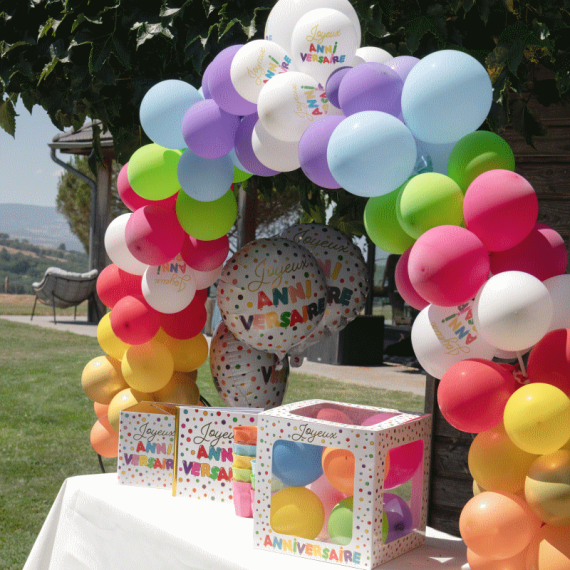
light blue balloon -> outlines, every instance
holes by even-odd
[[[492,102],[492,85],[488,74],[484,67],[473,57],[460,51],[442,50],[428,55],[413,67],[406,79],[402,93],[402,112],[405,122],[416,137],[425,142],[437,144],[445,144],[455,142],[464,136],[478,129],[485,120],[490,110]]]
[[[447,163],[452,150],[456,143],[455,142],[443,144],[434,144],[421,141],[421,146],[430,157],[432,166],[432,171],[441,174],[447,175]]]
[[[234,148],[230,151],[228,157],[229,155],[231,159],[234,167],[248,174],[253,174],[245,168],[240,162],[237,156]]]
[[[327,159],[329,168],[335,180],[351,194],[366,197],[379,196],[393,191],[406,181],[412,173],[416,162],[417,152],[413,136],[408,128],[396,117],[379,111],[363,111],[347,117],[334,130],[330,138],[327,150]]]
[[[190,107],[203,99],[198,90],[188,83],[178,80],[165,80],[153,86],[146,94],[142,100],[139,113],[141,125],[148,137],[157,144],[163,147],[171,149],[185,149],[186,145],[181,131],[182,120],[185,114]]]
[[[179,160],[177,170],[178,180],[183,191],[193,199],[204,202],[214,201],[222,197],[229,189],[233,181],[234,169],[231,159],[228,155],[213,159],[202,158],[188,149],[183,152]]]

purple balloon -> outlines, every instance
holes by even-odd
[[[245,169],[253,174],[266,177],[279,174],[279,172],[268,168],[257,159],[252,147],[252,136],[253,130],[258,120],[257,112],[243,118],[236,134],[235,141],[235,151],[238,159]]]
[[[210,93],[208,84],[211,68],[211,64],[206,67],[202,79],[202,83],[201,85],[204,98],[205,99],[211,99],[211,93]]]
[[[403,86],[403,82],[398,74],[392,69],[384,64],[376,63],[364,63],[353,68],[344,76],[339,89],[339,98],[340,106],[346,117],[359,112],[368,111],[381,111],[397,117],[401,112],[401,97]]]
[[[226,155],[234,148],[236,132],[240,124],[240,118],[225,111],[219,107],[213,99],[207,99],[194,104],[185,114],[182,123],[182,135],[189,149],[197,155],[203,158],[213,159]]]
[[[413,529],[413,519],[411,511],[406,501],[397,495],[385,492],[383,495],[383,509],[385,519],[383,525],[383,533],[384,543],[388,543],[410,534]]]
[[[343,121],[345,117],[340,115],[328,115],[314,122],[306,129],[299,142],[298,153],[302,170],[309,179],[316,184],[324,188],[332,189],[336,189],[341,187],[333,177],[328,166],[327,157],[327,148],[330,137],[338,124]]]
[[[395,71],[399,75],[404,83],[412,68],[420,61],[419,59],[411,56],[399,56],[387,61],[383,63]]]
[[[326,83],[326,94],[329,100],[334,107],[341,109],[340,104],[338,98],[338,92],[341,82],[344,77],[352,67],[347,66],[336,69],[329,77]]]
[[[227,48],[220,52],[214,59],[209,66],[208,85],[209,92],[216,103],[227,112],[239,116],[247,116],[257,111],[257,105],[244,99],[235,89],[231,80],[231,65],[235,55],[243,45],[235,45]]]

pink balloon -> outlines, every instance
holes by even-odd
[[[337,409],[333,408],[322,408],[317,412],[316,418],[320,420],[328,421],[350,425],[355,425],[355,422],[345,413]]]
[[[389,460],[389,467],[385,478],[384,485],[384,489],[392,489],[401,485],[410,480],[424,460],[424,443],[420,439],[401,446],[392,449],[388,452]]]
[[[542,281],[565,273],[567,265],[567,250],[563,239],[555,230],[544,224],[537,223],[527,237],[509,250],[490,253],[491,273],[496,274],[506,271],[522,271],[530,274]]]
[[[176,339],[183,340],[192,338],[202,331],[207,321],[207,313],[202,296],[196,295],[190,304],[184,309],[177,313],[160,315],[160,325],[166,334]]]
[[[193,269],[200,271],[210,271],[215,269],[225,262],[229,251],[229,240],[226,234],[218,239],[210,241],[202,241],[188,235],[186,235],[181,251],[182,259]]]
[[[142,277],[139,275],[133,275],[121,269],[116,264],[110,264],[99,274],[96,287],[98,296],[105,306],[112,308],[119,300],[128,295],[137,296],[142,296],[141,283]]]
[[[419,295],[411,283],[408,270],[408,263],[411,247],[401,255],[396,266],[395,273],[395,282],[397,290],[404,300],[412,307],[420,311],[430,303]]]
[[[196,290],[206,289],[215,283],[219,278],[221,274],[223,268],[223,264],[214,269],[209,271],[201,271],[193,270],[192,272],[196,285]]]
[[[393,413],[378,413],[369,417],[362,422],[361,426],[372,426],[392,418],[396,415]]]
[[[128,249],[135,258],[148,265],[160,265],[166,263],[176,257],[181,250],[184,241],[185,233],[178,221],[175,211],[157,205],[148,205],[135,211],[127,222],[125,230],[125,239]]]
[[[137,345],[145,343],[151,340],[156,334],[160,327],[160,315],[146,303],[142,297],[126,296],[117,302],[110,313],[110,322],[112,330],[119,339],[126,343],[133,345]]]
[[[489,256],[483,242],[469,230],[454,225],[445,225],[432,228],[420,236],[411,249],[408,264],[410,282],[419,295],[432,304],[445,307],[459,305],[473,298],[489,277],[490,263]]]
[[[325,540],[329,539],[328,526],[328,522],[331,512],[335,505],[348,496],[333,487],[324,474],[307,487],[318,496],[324,508],[325,516],[324,524],[320,533],[316,539]]]
[[[176,203],[177,193],[163,200],[155,201],[148,200],[136,194],[130,185],[128,180],[127,171],[128,163],[121,168],[117,180],[117,189],[120,197],[124,204],[133,212],[141,207],[152,204],[161,206],[166,208],[175,209]]]
[[[535,191],[526,179],[512,171],[498,169],[485,172],[477,177],[471,184],[465,194],[463,206],[464,218],[467,229],[479,237],[489,251],[502,251],[513,247],[524,239],[534,227],[538,214],[538,201]]]

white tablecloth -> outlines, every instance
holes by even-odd
[[[159,568],[163,570],[209,570],[216,569],[239,570],[313,570],[331,568],[332,564],[297,557],[254,549],[252,545],[253,520],[236,517],[232,505],[172,497],[165,491],[118,485],[116,474],[76,476],[65,481],[50,511],[23,570],[125,570],[147,568]],[[467,568],[464,542],[429,528],[425,545],[381,566],[385,570]]]

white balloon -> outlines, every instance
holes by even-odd
[[[553,315],[553,303],[547,287],[537,278],[527,273],[518,271],[506,271],[493,276],[480,289],[475,299],[473,314],[477,330],[486,341],[499,349],[507,351],[521,351],[537,343],[548,332]]]
[[[337,10],[349,17],[357,33],[357,46],[360,46],[361,36],[361,31],[359,18],[352,4],[347,0],[278,0],[268,16],[264,35],[265,39],[275,42],[282,46],[289,53],[291,53],[291,38],[294,27],[300,18],[309,11],[319,8],[328,8]]]
[[[570,275],[566,274],[562,274],[546,279],[543,283],[550,293],[553,305],[553,317],[548,332],[559,329],[565,329],[570,328]]]
[[[206,289],[212,285],[217,281],[221,274],[224,265],[223,263],[218,267],[209,271],[199,271],[192,268],[192,273],[194,278],[195,286],[196,290]]]
[[[324,90],[318,87],[318,82],[307,74],[293,71],[274,77],[264,85],[258,99],[258,111],[259,119],[269,134],[275,138],[289,142],[298,142],[307,128],[317,120],[329,114],[341,115],[342,111],[333,106],[329,101]]]
[[[291,70],[291,58],[284,48],[274,42],[266,40],[254,40],[241,47],[235,55],[232,61],[230,73],[233,86],[242,97],[251,102],[256,103],[263,85],[273,77]]]
[[[356,30],[350,19],[340,11],[328,8],[319,8],[306,13],[296,24],[291,37],[291,51],[296,69],[309,75],[317,80],[323,87],[332,72],[341,67],[351,66],[356,51],[358,47]]]
[[[127,213],[119,216],[110,223],[105,233],[104,242],[106,252],[111,261],[121,269],[129,273],[136,275],[143,275],[148,266],[134,257],[127,247],[125,236],[125,229],[128,221],[132,213]]]
[[[287,172],[295,170],[300,167],[300,163],[298,155],[298,150],[299,142],[288,142],[277,139],[269,134],[260,121],[258,121],[255,126],[252,135],[252,148],[257,159],[266,167],[279,172]]]
[[[424,308],[416,318],[412,327],[411,338],[413,348],[416,357],[428,374],[440,379],[453,364],[466,359],[479,358],[491,360],[495,352],[495,347],[482,338],[474,326],[472,306],[471,301],[457,307],[445,307],[430,305]]]
[[[359,65],[359,64],[372,62],[379,63],[384,63],[388,61],[394,57],[386,51],[380,48],[371,46],[366,46],[360,48],[356,50],[355,57],[353,61],[353,66]]]
[[[182,259],[180,255],[169,263],[156,266],[149,266],[145,272],[141,284],[143,296],[150,306],[161,313],[170,314],[179,312],[186,308],[194,298],[196,287],[193,271]]]

